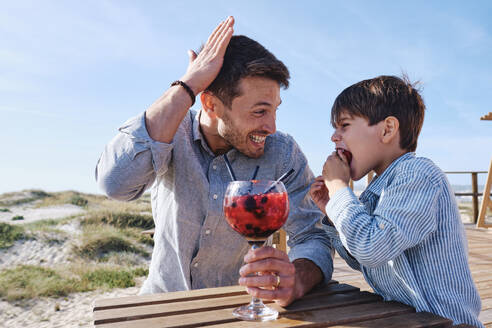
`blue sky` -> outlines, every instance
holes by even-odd
[[[280,93],[284,103],[279,107],[277,128],[293,135],[304,151],[315,174],[319,174],[326,155],[333,150],[329,112],[334,99],[346,87],[356,82],[382,74],[399,75],[405,71],[412,80],[421,80],[427,112],[417,151],[418,155],[431,158],[444,170],[487,170],[492,154],[492,121],[480,121],[479,117],[492,110],[492,2],[488,1],[290,1],[68,1],[38,1],[0,0],[0,138],[2,145],[0,172],[0,193],[38,187],[48,191],[72,190],[98,192],[94,179],[94,168],[101,151],[125,120],[143,111],[175,80],[184,74],[187,64],[187,48],[197,49],[217,24],[229,15],[236,17],[235,34],[244,34],[260,42],[287,65],[291,73],[291,88]],[[451,177],[451,183],[469,183],[469,176]],[[483,183],[486,175],[480,175],[479,182]],[[199,101],[193,108],[199,109]]]

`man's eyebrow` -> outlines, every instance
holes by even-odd
[[[263,101],[261,101],[256,103],[251,107],[264,106],[268,106],[272,107],[273,105],[271,103]],[[281,99],[279,105],[283,102],[282,101]]]

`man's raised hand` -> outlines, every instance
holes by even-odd
[[[186,73],[180,80],[184,82],[192,89],[195,95],[196,95],[204,90],[211,84],[218,74],[222,66],[225,52],[233,33],[234,18],[230,15],[226,20],[220,23],[215,29],[209,37],[203,48],[198,55],[192,50],[188,50],[189,60],[189,64]]]

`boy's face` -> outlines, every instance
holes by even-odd
[[[335,144],[335,148],[342,148],[352,153],[352,160],[350,164],[350,175],[353,180],[359,180],[372,170],[376,170],[381,165],[382,157],[381,151],[382,145],[380,140],[381,122],[374,125],[370,126],[367,119],[359,116],[352,116],[346,112],[342,112],[337,121],[334,127],[335,131],[331,138]]]

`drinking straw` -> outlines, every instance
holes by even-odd
[[[232,181],[236,181],[236,177],[234,173],[231,165],[228,159],[227,154],[225,154],[223,155],[226,165],[226,166],[230,175]]]
[[[282,181],[282,182],[286,179],[292,174],[296,171],[293,169],[292,169],[285,173],[281,176],[274,182],[273,182],[271,186],[266,189],[263,193],[267,193],[271,191],[275,186],[278,182]]]
[[[251,179],[251,180],[255,180],[259,169],[259,166],[256,166],[253,176]]]

